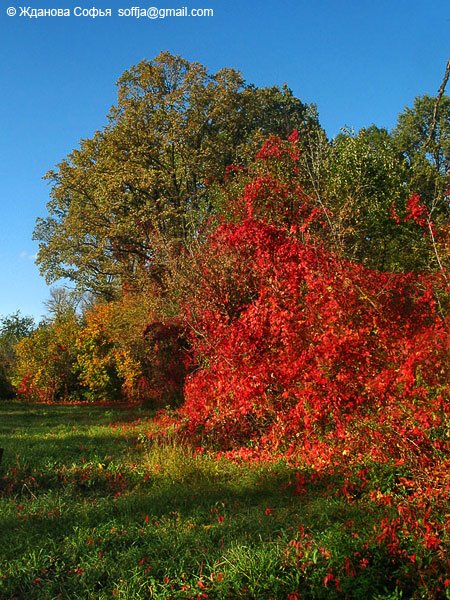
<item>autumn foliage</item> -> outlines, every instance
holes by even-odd
[[[78,324],[74,315],[68,315],[64,318],[58,319],[50,326],[42,323],[29,337],[25,337],[18,342],[15,350],[17,363],[14,377],[18,396],[28,400],[46,402],[60,401],[72,397],[78,397],[80,389],[76,359],[76,339],[78,328]]]
[[[188,416],[189,430],[207,436],[228,447],[263,439],[285,449],[301,437],[341,432],[353,415],[401,403],[409,406],[444,398],[448,377],[449,342],[448,321],[441,313],[436,294],[441,282],[440,276],[378,272],[339,257],[326,242],[327,222],[332,216],[303,192],[295,180],[281,181],[272,165],[287,164],[294,173],[297,157],[294,138],[288,145],[271,139],[256,158],[264,167],[244,188],[241,198],[230,207],[231,220],[221,220],[194,258],[198,276],[183,310],[189,331],[196,368],[186,381],[184,413]]]

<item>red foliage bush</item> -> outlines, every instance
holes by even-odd
[[[381,423],[384,416],[383,407],[404,403],[407,408],[421,404],[420,414],[415,415],[417,435],[420,439],[421,421],[426,418],[422,404],[437,395],[442,398],[447,385],[449,372],[449,323],[439,315],[434,290],[437,278],[430,276],[377,272],[340,258],[328,250],[322,242],[327,216],[318,204],[303,194],[294,177],[285,177],[286,172],[295,173],[296,154],[292,144],[281,144],[271,140],[258,155],[264,166],[253,180],[248,182],[241,197],[230,205],[230,220],[219,223],[196,257],[198,279],[184,310],[184,318],[190,329],[190,342],[197,367],[186,382],[184,411],[190,433],[210,437],[222,447],[234,447],[256,440],[285,447],[299,439],[304,443],[313,433],[319,437],[344,430],[349,419],[370,409],[378,411]]]
[[[437,312],[431,282],[423,277],[372,272],[360,265],[341,260],[324,249],[296,238],[284,229],[248,217],[240,224],[221,224],[209,241],[212,256],[206,254],[202,272],[202,286],[186,309],[186,320],[193,325],[192,345],[200,368],[187,381],[185,410],[193,428],[202,427],[206,431],[219,431],[222,442],[235,440],[240,442],[276,424],[289,439],[301,432],[319,428],[321,432],[338,425],[359,406],[381,406],[391,399],[405,399],[427,395],[429,389],[445,383],[448,331]],[[236,269],[224,273],[221,264],[232,264]]]

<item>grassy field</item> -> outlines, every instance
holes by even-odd
[[[401,586],[403,564],[396,564],[385,550],[372,542],[374,525],[381,517],[379,507],[355,499],[351,502],[336,492],[339,482],[321,480],[310,484],[305,492],[299,494],[294,471],[282,463],[242,465],[197,454],[170,441],[147,442],[148,414],[141,410],[84,405],[36,405],[0,402],[0,447],[5,448],[0,471],[0,598],[32,599],[179,598],[289,598],[412,598],[415,591]]]

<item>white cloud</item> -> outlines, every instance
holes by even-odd
[[[37,256],[37,254],[36,253],[32,254],[24,250],[22,251],[21,251],[19,256],[20,256],[21,259],[26,259],[34,262],[36,260]]]

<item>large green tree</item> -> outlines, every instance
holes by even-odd
[[[425,96],[416,98],[412,108],[407,108],[399,115],[397,125],[392,134],[373,125],[356,133],[345,131],[334,140],[324,158],[326,184],[322,188],[323,198],[333,214],[333,226],[337,248],[348,257],[382,270],[417,270],[441,268],[445,262],[445,237],[450,231],[449,179],[450,171],[450,98],[442,93],[436,97]],[[409,218],[408,198],[419,194],[424,213],[422,227]]]
[[[40,243],[37,262],[50,283],[64,276],[82,288],[107,297],[113,295],[117,286],[137,282],[143,273],[157,277],[163,268],[167,246],[178,247],[197,234],[200,222],[214,210],[213,183],[222,181],[226,166],[235,162],[243,164],[268,134],[286,135],[296,128],[305,137],[319,128],[315,108],[299,101],[287,87],[258,88],[247,84],[237,71],[225,68],[212,75],[201,65],[164,52],[152,61],[143,61],[123,74],[118,83],[118,102],[110,111],[107,125],[90,139],[81,141],[80,146],[46,176],[51,183],[51,197],[46,218],[38,219],[34,236]]]
[[[325,200],[332,213],[332,229],[338,251],[347,257],[377,269],[392,270],[408,267],[409,253],[404,251],[407,244],[408,232],[394,221],[391,214],[392,206],[404,204],[407,196],[404,183],[407,176],[406,164],[387,130],[372,126],[361,130],[356,134],[351,131],[344,131],[333,140],[327,159]]]

